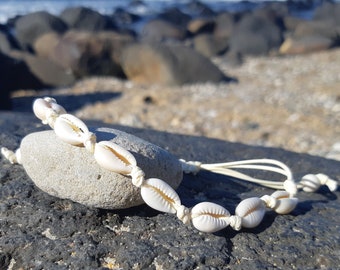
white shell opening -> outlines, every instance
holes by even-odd
[[[209,202],[202,202],[193,207],[191,211],[192,223],[196,229],[201,230],[199,231],[210,233],[218,231],[223,229],[229,225],[229,220],[230,214],[228,210],[221,206],[217,204]]]
[[[178,195],[172,187],[162,180],[155,178],[151,178],[146,180],[141,187],[141,195],[146,204],[155,209],[162,212],[172,213],[175,214],[176,212],[176,205],[180,206],[181,202]]]
[[[133,155],[128,151],[122,147],[112,142],[108,141],[102,141],[97,143],[95,147],[94,153],[94,157],[98,164],[102,167],[108,170],[118,173],[127,175],[131,173],[133,167],[137,165],[137,163]]]

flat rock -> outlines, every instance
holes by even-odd
[[[333,269],[337,269],[340,264],[339,250],[340,192],[330,193],[325,187],[316,193],[299,193],[299,204],[291,214],[279,216],[268,210],[262,223],[256,229],[248,229],[237,232],[229,228],[214,234],[200,233],[192,227],[182,224],[175,215],[159,213],[144,205],[124,210],[103,210],[89,207],[70,201],[51,196],[37,188],[20,165],[12,165],[0,157],[0,269],[21,269],[195,269]],[[119,126],[114,127],[151,142],[182,158],[207,162],[216,162],[268,157],[278,159],[290,166],[297,180],[306,173],[325,173],[334,179],[340,179],[340,162],[310,155],[291,152],[276,148],[268,148],[224,141],[216,139]],[[224,206],[233,213],[236,206],[243,198],[271,193],[274,190],[242,182],[226,177],[201,171],[197,176],[185,175],[177,191],[183,203],[190,208],[200,201],[211,201]],[[43,129],[39,121],[29,114],[2,112],[0,116],[0,145],[13,149],[17,148],[22,137],[31,132]],[[48,173],[41,167],[47,178]],[[92,126],[104,126],[98,123]],[[254,177],[262,175],[255,173]]]
[[[26,171],[35,184],[42,190],[49,194],[60,198],[67,199],[93,207],[108,209],[116,209],[127,208],[138,205],[143,203],[140,193],[140,189],[134,186],[131,182],[131,178],[123,175],[111,172],[100,167],[96,162],[94,158],[85,148],[75,147],[63,142],[56,137],[54,130],[31,133],[23,139],[20,147],[22,155],[22,162]],[[97,141],[110,140],[120,145],[131,152],[135,156],[138,166],[143,169],[147,178],[155,177],[163,180],[170,184],[172,187],[177,188],[182,179],[182,170],[178,159],[163,149],[129,134],[114,129],[104,128],[95,128],[94,131],[97,136]]]

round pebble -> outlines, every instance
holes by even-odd
[[[120,209],[127,208],[139,205],[143,203],[140,193],[140,189],[132,185],[130,177],[118,174],[101,168],[96,162],[92,154],[88,152],[85,148],[73,146],[63,142],[55,135],[54,131],[43,131],[30,134],[23,139],[20,146],[22,157],[22,163],[27,173],[36,185],[42,190],[53,196],[74,201],[88,206],[109,209]],[[123,147],[132,153],[136,159],[138,165],[145,173],[145,179],[153,177],[162,179],[174,188],[178,187],[182,179],[182,170],[181,165],[177,158],[163,149],[130,134],[117,130],[109,128],[95,128],[90,130],[96,134],[98,142],[104,140],[113,142]]]

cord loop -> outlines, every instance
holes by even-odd
[[[201,167],[202,163],[197,161],[187,161],[183,159],[178,160],[181,162],[183,172],[188,174],[191,173],[195,175],[201,170]]]

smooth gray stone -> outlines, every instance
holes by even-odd
[[[92,154],[82,147],[78,147],[70,145],[62,141],[55,135],[54,131],[50,130],[48,131],[31,133],[23,139],[20,146],[22,157],[22,163],[27,173],[36,185],[42,190],[49,194],[60,198],[67,199],[89,206],[107,209],[121,209],[139,205],[143,203],[139,188],[135,187],[132,183],[130,177],[109,171],[100,167],[95,160]],[[131,152],[137,160],[137,164],[145,173],[146,179],[153,177],[161,179],[165,181],[173,187],[177,189],[182,179],[182,170],[181,165],[177,158],[159,147],[130,134],[110,128],[96,128],[92,130],[97,136],[97,142],[105,140],[114,142]]]

